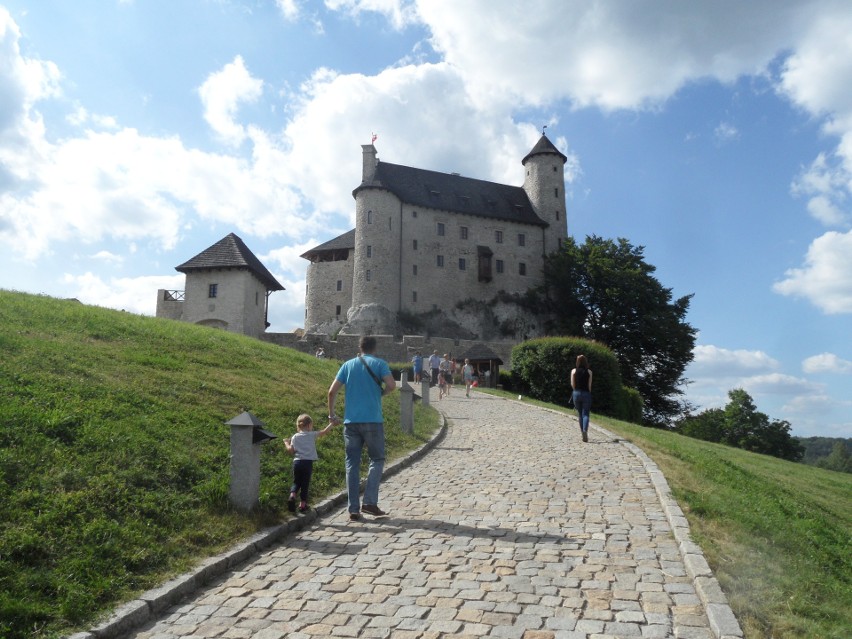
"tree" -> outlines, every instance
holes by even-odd
[[[785,420],[772,420],[765,414],[758,411],[751,396],[744,389],[734,389],[728,392],[729,402],[724,409],[708,409],[694,416],[689,416],[679,421],[676,427],[677,432],[706,441],[718,442],[753,452],[765,454],[793,461],[800,461],[805,450],[797,439],[790,435],[791,425]]]
[[[684,370],[692,359],[696,330],[685,321],[692,295],[673,300],[671,289],[663,287],[653,274],[656,268],[644,261],[644,247],[634,247],[626,239],[610,240],[590,235],[582,246],[569,237],[560,250],[545,259],[544,284],[541,292],[545,309],[554,319],[548,328],[553,333],[583,337],[603,343],[617,353],[623,385],[636,389],[642,395],[645,423],[653,425],[666,425],[670,419],[685,411],[681,401]]]

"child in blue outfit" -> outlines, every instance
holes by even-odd
[[[333,421],[320,431],[313,431],[313,420],[308,414],[301,414],[297,420],[297,432],[288,440],[284,440],[284,444],[288,453],[294,454],[293,468],[294,480],[288,500],[288,510],[294,513],[296,509],[296,498],[298,493],[300,499],[299,512],[307,512],[308,491],[313,469],[313,462],[319,459],[316,446],[317,439],[323,437],[329,433],[334,426]]]

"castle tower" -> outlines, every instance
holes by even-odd
[[[525,171],[525,177],[523,188],[533,206],[535,213],[549,225],[545,231],[544,255],[557,251],[567,237],[567,223],[564,178],[564,166],[568,157],[561,153],[543,133],[541,138],[522,161]]]
[[[401,284],[401,201],[377,177],[379,163],[374,145],[362,145],[363,157],[362,184],[352,192],[356,202],[356,217],[354,263],[352,283],[352,307],[348,316],[346,332],[351,333],[372,332],[376,334],[393,334],[400,306]]]

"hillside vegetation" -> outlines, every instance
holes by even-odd
[[[90,624],[98,614],[190,567],[200,558],[219,552],[240,538],[285,519],[292,461],[280,441],[294,432],[297,414],[308,412],[324,427],[327,390],[339,364],[223,331],[81,305],[76,302],[0,291],[0,610],[0,638],[52,637]],[[246,410],[252,412],[280,438],[262,446],[260,508],[250,516],[235,513],[228,505],[229,427],[223,423]],[[386,399],[389,459],[423,444],[438,425],[437,413],[415,406],[415,436],[403,436],[399,427],[398,398]],[[313,499],[340,491],[345,485],[341,434],[319,441],[320,459],[311,482]]]

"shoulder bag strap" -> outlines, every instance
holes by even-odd
[[[359,355],[358,357],[364,365],[370,375],[374,380],[381,390],[383,388],[382,383],[378,377],[369,366],[363,356]]]

